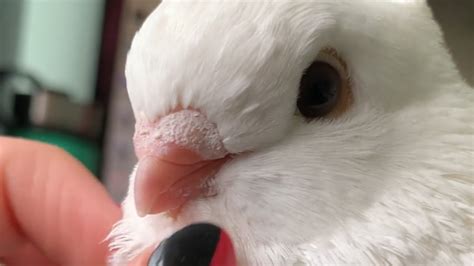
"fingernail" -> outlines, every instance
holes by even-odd
[[[178,231],[169,238],[163,241],[155,250],[149,259],[148,266],[182,266],[186,265],[207,266],[236,266],[235,254],[231,240],[227,233],[226,233],[218,227],[211,224],[201,223],[199,224],[193,224]]]

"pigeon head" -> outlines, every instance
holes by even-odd
[[[293,254],[292,248],[305,243],[323,243],[354,220],[383,219],[388,216],[367,214],[385,199],[395,198],[405,186],[412,187],[414,180],[423,183],[429,171],[435,174],[464,172],[469,163],[459,152],[466,138],[453,139],[450,148],[439,146],[446,134],[463,127],[455,122],[468,117],[462,112],[443,115],[443,110],[453,107],[466,108],[465,97],[455,93],[468,88],[457,72],[450,56],[442,44],[442,35],[425,4],[419,1],[362,1],[263,1],[259,2],[221,1],[200,2],[164,1],[147,19],[135,36],[126,63],[127,88],[137,122],[134,141],[139,162],[131,177],[129,194],[124,203],[125,218],[115,233],[121,238],[115,245],[131,257],[143,247],[157,243],[180,227],[193,222],[208,221],[226,228],[235,240],[239,261],[245,265],[271,261],[269,254]],[[446,148],[445,155],[459,163],[448,167],[433,152]],[[288,265],[281,257],[276,265]]]

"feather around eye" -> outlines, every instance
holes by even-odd
[[[299,113],[309,120],[320,118],[334,118],[344,113],[352,105],[352,85],[348,73],[347,63],[340,57],[335,49],[331,48],[323,48],[316,59],[305,71],[301,79],[297,104]]]

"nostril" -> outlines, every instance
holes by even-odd
[[[139,158],[145,155],[150,155],[159,156],[168,154],[170,150],[174,152],[178,151],[175,157],[179,157],[179,149],[191,151],[205,160],[217,159],[225,157],[228,153],[223,144],[222,139],[215,124],[211,122],[200,112],[193,110],[184,109],[164,116],[153,122],[142,120],[137,120],[134,138],[134,142],[136,153]],[[189,160],[195,160],[192,155]]]

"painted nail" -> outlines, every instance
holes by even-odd
[[[190,225],[178,231],[159,245],[152,254],[148,262],[148,266],[182,266],[186,265],[201,266],[236,266],[236,261],[235,254],[230,237],[220,228],[215,225],[204,223]]]

